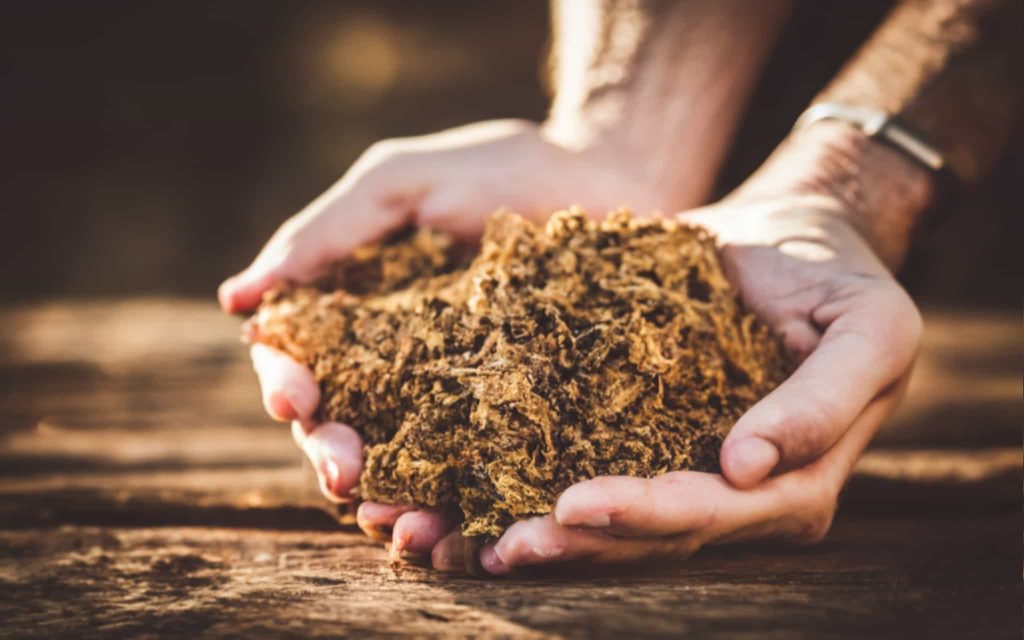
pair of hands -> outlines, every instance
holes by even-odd
[[[830,195],[799,188],[785,176],[801,173],[797,166],[755,177],[757,184],[717,204],[680,214],[680,220],[708,228],[719,239],[728,275],[749,307],[771,326],[803,361],[790,378],[741,417],[728,436],[721,451],[722,475],[679,470],[654,478],[600,477],[572,486],[561,495],[551,514],[514,523],[500,539],[477,549],[464,543],[455,524],[441,514],[407,505],[361,504],[356,518],[370,536],[392,541],[392,554],[428,555],[437,569],[458,570],[474,562],[498,576],[528,565],[569,561],[621,562],[656,557],[689,555],[703,545],[771,537],[802,543],[819,541],[829,529],[839,493],[855,462],[904,390],[922,329],[915,306],[852,223],[845,205]],[[281,226],[249,268],[220,285],[220,303],[227,312],[249,311],[259,303],[262,293],[278,280],[308,281],[348,252],[410,221],[445,229],[468,238],[480,236],[488,213],[503,206],[537,219],[573,203],[599,214],[625,202],[640,213],[667,208],[638,177],[553,143],[536,124],[500,120],[418,138],[389,141],[373,146],[334,187]],[[311,422],[319,400],[319,388],[310,370],[265,345],[254,345],[251,352],[267,411],[278,420],[291,421],[294,438],[312,462],[326,496],[346,501],[362,470],[362,441],[346,424]]]

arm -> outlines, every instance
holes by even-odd
[[[935,176],[902,152],[863,135],[858,129],[838,122],[820,122],[790,136],[748,182],[722,204],[727,217],[707,221],[726,242],[726,259],[748,305],[762,310],[794,351],[809,355],[793,377],[740,420],[725,442],[721,462],[726,475],[736,486],[751,487],[772,472],[807,464],[841,441],[859,415],[909,375],[920,334],[918,312],[891,275],[903,259],[920,216],[936,197]],[[817,99],[887,110],[907,120],[948,154],[961,180],[977,181],[994,162],[996,153],[1009,128],[1018,90],[1019,46],[1006,33],[1023,28],[1024,4],[1011,0],[908,0],[897,6],[874,35]],[[776,247],[775,262],[791,265],[779,275],[766,274],[764,260],[749,249],[750,244]],[[747,457],[739,444],[752,435],[772,444]],[[802,299],[780,299],[779,291],[797,291]],[[845,350],[837,344],[852,337],[855,343]],[[822,290],[807,293],[808,282]],[[886,268],[872,266],[880,259]]]
[[[219,291],[222,307],[231,313],[252,309],[275,279],[308,280],[356,246],[375,240],[390,230],[410,222],[443,228],[468,237],[480,235],[486,215],[503,206],[535,218],[575,204],[598,213],[626,204],[638,211],[674,211],[704,202],[771,41],[784,22],[788,0],[767,0],[755,3],[733,0],[572,2],[567,0],[554,4],[554,99],[549,120],[541,127],[523,120],[482,122],[426,136],[381,141],[371,147],[332,187],[280,227],[249,268],[224,283]]]
[[[487,122],[421,137],[385,141],[370,148],[334,186],[281,226],[249,267],[221,285],[221,305],[229,312],[250,311],[277,279],[308,281],[358,245],[375,240],[389,230],[407,223],[432,225],[472,239],[481,232],[486,215],[503,206],[537,217],[576,203],[598,213],[627,203],[639,211],[674,211],[704,201],[771,40],[783,23],[787,1],[700,0],[685,2],[640,0],[634,4],[616,0],[599,3],[565,1],[555,6],[555,96],[550,120],[542,126],[520,121]],[[361,469],[361,443],[358,434],[346,425],[314,423],[320,392],[311,371],[268,346],[256,344],[251,351],[266,408],[275,419],[293,422],[293,435],[312,462],[327,497],[348,501]],[[436,513],[363,503],[358,521],[369,533],[392,529],[395,552],[427,552],[452,526]],[[437,563],[454,556],[440,548]]]
[[[1007,137],[1021,92],[1024,4],[1013,0],[906,0],[894,8],[884,23],[815,101],[870,107],[899,117],[943,152],[956,178],[968,186],[977,183],[992,168]],[[792,135],[740,193],[745,195],[777,182],[811,193],[826,192],[843,202],[853,223],[891,269],[899,266],[909,246],[913,229],[935,194],[934,176],[896,150],[872,140],[843,124],[823,123]]]
[[[908,157],[842,123],[822,122],[790,136],[755,175],[723,202],[680,215],[683,220],[710,228],[721,242],[726,269],[749,307],[758,312],[803,360],[792,376],[738,420],[726,439],[720,457],[723,475],[678,471],[654,478],[606,477],[579,483],[562,494],[552,515],[515,523],[496,544],[484,546],[480,562],[491,573],[505,574],[520,566],[555,561],[619,562],[657,556],[688,555],[703,545],[773,537],[803,543],[821,541],[830,527],[839,494],[856,461],[906,388],[922,328],[918,311],[890,273],[905,253],[915,223],[936,194],[932,176]],[[896,111],[943,146],[964,181],[975,181],[990,166],[1008,119],[1014,97],[1013,54],[1020,41],[983,36],[989,24],[1020,24],[1020,2],[909,0],[898,8],[820,98]],[[969,83],[974,94],[964,94],[963,83]]]
[[[1005,140],[1020,96],[1024,31],[1024,4],[1015,0],[906,0],[896,7],[879,30],[817,99],[868,106],[898,115],[944,151],[957,177],[967,183],[977,183],[992,167]]]
[[[672,210],[700,205],[706,200],[766,57],[789,13],[790,1],[698,0],[683,2],[615,0],[597,3],[556,0],[553,4],[554,41],[550,61],[554,99],[545,129],[551,139],[570,149],[588,149],[605,163],[626,165],[648,189],[669,194]],[[637,209],[640,203],[626,203]]]

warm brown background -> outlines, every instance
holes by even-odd
[[[264,415],[246,351],[237,342],[239,320],[219,313],[212,296],[219,279],[245,264],[277,224],[335,180],[365,147],[380,137],[421,133],[486,117],[543,117],[546,100],[537,78],[547,29],[545,2],[253,2],[32,1],[0,7],[0,420],[0,637],[332,637],[350,635],[570,637],[959,637],[1021,637],[1021,476],[1020,317],[1022,215],[1018,196],[1024,171],[1021,137],[989,185],[922,239],[905,277],[925,308],[926,331],[908,398],[857,466],[828,539],[814,548],[735,547],[704,550],[686,562],[583,575],[558,567],[544,576],[486,581],[407,567],[397,576],[387,569],[385,551],[352,527],[340,528],[284,428]],[[742,179],[785,133],[795,116],[869,31],[887,5],[873,0],[807,0],[802,3],[753,101],[721,188]]]
[[[543,118],[547,99],[538,80],[547,32],[546,2],[257,2],[231,0],[220,2],[58,2],[8,3],[0,12],[0,204],[5,229],[0,235],[0,296],[7,300],[59,295],[177,294],[210,296],[221,278],[246,263],[277,224],[334,181],[368,144],[382,137],[423,133],[470,121],[496,117]],[[1018,195],[1024,163],[1019,134],[992,181],[921,240],[904,276],[913,292],[927,305],[1019,307],[1022,276],[1018,247],[1024,231]],[[801,3],[755,97],[722,184],[723,190],[757,166],[802,108],[869,31],[889,2],[819,0]]]

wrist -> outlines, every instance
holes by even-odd
[[[713,183],[713,171],[696,171],[689,168],[699,160],[684,147],[668,143],[676,132],[667,133],[660,141],[649,135],[640,135],[625,123],[611,118],[596,121],[587,113],[571,118],[558,118],[553,115],[540,126],[540,134],[550,144],[564,151],[586,179],[588,192],[607,193],[610,207],[628,206],[641,215],[656,212],[666,213],[690,208],[705,203]]]
[[[624,108],[600,109],[595,104],[592,108],[582,109],[569,115],[552,110],[552,114],[541,126],[542,136],[580,158],[582,163],[615,171],[635,186],[634,190],[651,194],[665,212],[696,206],[706,200],[703,178],[687,168],[692,162],[687,158],[688,150],[674,142],[682,133],[677,126],[668,126],[661,137],[651,135],[645,126],[633,126]],[[610,102],[637,102],[637,96],[631,96],[624,91],[620,94],[604,96]],[[662,115],[664,111],[653,105],[646,105],[649,111]]]
[[[824,197],[833,202],[836,208],[863,237],[889,267],[895,269],[902,263],[918,220],[933,198],[935,188],[933,174],[903,153],[867,136],[857,129],[844,123],[823,121],[790,135],[757,173],[737,192],[736,196],[762,195],[768,190],[794,195]]]

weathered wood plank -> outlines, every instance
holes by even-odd
[[[917,520],[899,515],[869,520],[841,517],[830,540],[817,548],[710,550],[676,566],[572,576],[550,573],[542,578],[486,581],[411,568],[396,576],[385,567],[384,553],[357,534],[199,528],[126,529],[69,527],[48,531],[0,532],[0,548],[8,559],[0,573],[0,616],[10,628],[31,629],[43,637],[92,629],[105,634],[182,634],[306,636],[368,633],[465,636],[492,635],[587,637],[673,637],[717,633],[737,637],[851,636],[916,637],[1018,637],[1020,626],[1020,514],[1014,512],[976,522],[956,518]]]
[[[1022,337],[1016,316],[931,313],[917,376],[902,410],[857,467],[831,535],[823,545],[807,549],[749,547],[705,550],[683,563],[588,574],[559,570],[539,576],[497,582],[443,575],[412,566],[397,576],[386,567],[383,551],[355,531],[338,526],[338,511],[321,498],[286,430],[263,416],[250,366],[236,338],[238,321],[222,317],[211,304],[168,300],[44,304],[0,310],[7,332],[0,340],[0,636],[111,635],[299,636],[360,634],[550,637],[721,635],[736,637],[906,635],[1018,637],[1021,626],[1021,417],[1019,357]]]

